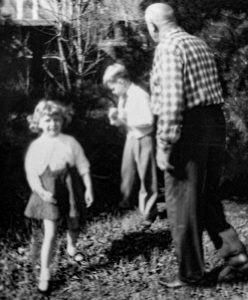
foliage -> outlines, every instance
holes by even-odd
[[[73,10],[72,19],[69,20],[68,26],[64,26],[58,15],[58,24],[55,29],[55,36],[57,40],[58,51],[57,51],[64,77],[64,81],[61,83],[65,90],[64,92],[71,92],[74,86],[76,93],[80,92],[83,80],[91,75],[95,74],[97,70],[97,66],[102,59],[102,55],[97,46],[98,43],[102,36],[106,35],[107,25],[104,17],[100,18],[100,1],[88,1],[79,0],[70,2]]]
[[[107,119],[107,110],[110,105],[115,105],[115,101],[111,98],[101,84],[102,74],[106,65],[114,60],[121,60],[127,65],[134,81],[141,81],[148,88],[149,72],[151,67],[154,45],[149,38],[142,15],[138,14],[137,6],[141,1],[73,1],[75,18],[70,27],[59,21],[54,31],[44,31],[43,34],[49,37],[43,61],[47,74],[45,81],[45,96],[59,98],[63,101],[72,102],[76,112],[74,120],[68,132],[77,137],[84,147],[91,162],[97,203],[94,207],[97,213],[111,208],[115,209],[119,198],[119,171],[123,142],[125,134],[110,126]],[[242,1],[217,1],[174,0],[177,4],[181,23],[187,30],[202,37],[214,51],[226,102],[225,109],[227,124],[227,146],[225,170],[223,180],[233,187],[230,195],[237,194],[248,195],[248,189],[246,183],[248,176],[247,140],[248,136],[248,83],[247,79],[248,67],[248,10]],[[0,206],[2,212],[8,211],[0,221],[7,225],[22,219],[23,207],[26,203],[29,191],[23,174],[23,158],[27,145],[33,137],[27,132],[26,115],[31,112],[37,100],[32,97],[33,84],[30,70],[32,53],[29,46],[30,32],[10,27],[5,31],[1,28],[0,55],[0,98],[1,102],[0,119],[0,158],[2,165],[1,174],[4,179],[1,183],[2,199]],[[15,170],[14,174],[9,170]]]
[[[159,285],[158,281],[160,276],[164,276],[170,279],[176,275],[177,267],[174,248],[169,232],[167,219],[157,219],[150,230],[141,232],[140,217],[137,212],[131,211],[125,215],[118,215],[104,214],[89,221],[86,233],[81,233],[78,246],[85,256],[83,263],[77,264],[65,254],[66,244],[66,238],[61,226],[54,254],[52,269],[53,278],[51,294],[47,298],[37,293],[37,280],[39,273],[39,261],[38,256],[41,239],[41,235],[37,241],[36,248],[31,247],[27,236],[20,232],[3,234],[0,240],[0,268],[4,271],[0,273],[0,299],[42,299],[46,298],[53,299],[84,299],[105,300],[116,299],[149,300],[154,299],[158,300],[193,299],[247,299],[248,284],[245,278],[227,283],[216,283],[214,279],[209,281],[209,285],[203,287],[199,286],[194,287],[186,286],[176,290],[166,289]],[[247,204],[224,202],[229,221],[235,226],[242,240],[247,240],[248,236],[247,225]],[[222,261],[218,258],[208,236],[204,234],[204,246],[206,262],[206,272],[210,272],[214,268],[222,265]],[[30,251],[36,249],[37,252]]]
[[[79,244],[86,256],[84,265],[78,265],[68,259],[65,253],[65,237],[60,232],[53,266],[55,277],[51,299],[163,299],[246,299],[248,288],[245,283],[218,284],[210,287],[187,287],[174,291],[165,290],[157,284],[159,275],[171,277],[176,273],[174,251],[168,231],[168,220],[157,220],[150,232],[141,232],[138,213],[131,212],[124,216],[120,215],[117,208],[119,197],[119,169],[123,143],[125,134],[109,125],[106,115],[107,109],[115,103],[101,85],[101,76],[105,66],[112,60],[123,60],[130,70],[134,80],[142,80],[147,86],[154,46],[150,41],[142,18],[125,19],[129,14],[123,13],[122,20],[118,20],[118,10],[104,6],[104,1],[83,1],[72,27],[60,26],[50,36],[44,60],[47,76],[45,82],[45,96],[60,96],[63,101],[73,102],[76,114],[68,132],[76,137],[82,144],[91,162],[96,201],[94,205],[89,211],[89,224],[87,233],[80,236]],[[37,268],[32,268],[28,254],[30,249],[27,234],[28,228],[23,218],[23,212],[29,193],[23,170],[23,159],[27,145],[35,137],[28,133],[26,117],[32,110],[36,100],[30,97],[32,89],[32,79],[30,75],[30,58],[32,54],[28,46],[29,35],[11,31],[11,33],[0,40],[0,73],[1,127],[0,133],[1,191],[0,214],[0,269],[5,271],[0,273],[0,299],[39,299],[36,289]],[[182,25],[189,31],[202,37],[214,51],[226,100],[225,109],[227,124],[227,152],[224,181],[228,180],[228,188],[236,186],[227,196],[238,194],[248,195],[246,184],[248,165],[247,149],[248,125],[247,82],[248,51],[247,47],[248,35],[248,21],[246,1],[177,0]],[[243,239],[247,239],[247,206],[243,204],[225,203],[228,217]],[[208,238],[204,235],[207,271],[220,263]],[[129,11],[141,1],[116,1],[123,6],[122,12]],[[110,42],[113,52],[97,47],[102,40]],[[120,25],[125,35],[118,36],[116,31]],[[117,37],[121,37],[121,43],[114,44]],[[118,213],[112,216],[109,211]],[[76,5],[81,1],[72,1]]]

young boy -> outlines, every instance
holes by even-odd
[[[118,96],[118,108],[110,108],[109,113],[110,124],[117,126],[125,125],[127,129],[127,135],[123,154],[121,170],[121,187],[122,199],[120,206],[124,208],[129,206],[130,198],[134,185],[138,175],[140,181],[139,198],[138,203],[139,209],[144,218],[143,227],[149,227],[154,219],[156,212],[155,204],[157,199],[157,182],[156,165],[154,153],[154,135],[153,116],[150,107],[150,101],[149,94],[139,86],[131,82],[127,71],[124,65],[118,63],[114,63],[106,68],[103,78],[104,85],[108,87],[114,95]]]

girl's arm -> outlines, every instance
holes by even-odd
[[[81,175],[81,176],[84,183],[86,189],[85,192],[85,198],[86,206],[89,207],[91,206],[94,201],[93,190],[92,186],[92,182],[91,177],[89,172],[87,173]]]
[[[89,207],[91,206],[94,200],[92,184],[92,182],[90,174],[90,165],[88,160],[85,155],[84,151],[82,147],[76,139],[72,137],[70,137],[71,149],[72,147],[73,152],[73,156],[75,160],[75,165],[82,179],[85,186],[85,198],[86,206]]]
[[[37,193],[44,201],[46,201],[54,203],[55,201],[51,192],[48,191],[43,188],[40,178],[37,171],[37,161],[40,157],[37,157],[37,152],[35,148],[31,145],[27,152],[25,159],[25,167],[26,177],[29,185],[32,191]]]
[[[33,192],[35,192],[45,201],[53,203],[56,203],[55,199],[53,198],[53,194],[49,191],[44,189],[41,183],[39,176],[36,175],[31,173],[31,174],[27,175],[27,179],[30,187]],[[31,175],[32,174],[32,176],[29,175]]]
[[[42,187],[39,189],[35,190],[35,191],[42,199],[42,200],[56,204],[57,203],[53,196],[53,195],[50,191],[46,190]]]

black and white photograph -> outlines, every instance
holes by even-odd
[[[189,300],[248,300],[248,4],[245,0],[0,0],[0,281],[0,300]]]

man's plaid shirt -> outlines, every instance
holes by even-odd
[[[184,112],[196,106],[204,106],[223,103],[222,91],[218,77],[215,61],[212,53],[203,40],[189,34],[179,27],[160,36],[160,41],[155,50],[153,65],[150,81],[151,89],[151,104],[154,115],[158,115],[157,132],[157,146],[165,150],[171,147],[171,145],[177,141],[180,135],[180,129]]]

